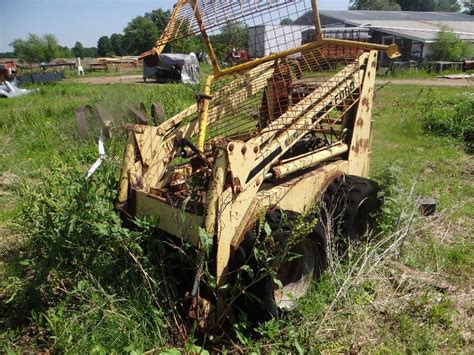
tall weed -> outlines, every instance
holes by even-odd
[[[33,320],[47,330],[49,341],[48,348],[67,351],[88,351],[103,349],[120,351],[143,350],[162,345],[172,337],[173,330],[167,317],[169,306],[162,306],[166,299],[155,263],[159,256],[148,253],[147,247],[155,236],[154,224],[139,220],[133,229],[126,228],[113,208],[117,182],[112,162],[106,161],[90,180],[84,180],[84,170],[79,168],[69,168],[59,164],[44,174],[37,185],[24,185],[22,191],[23,209],[17,221],[17,230],[25,239],[26,258],[19,260],[25,281],[22,289],[15,294],[11,301],[29,305],[33,311]]]
[[[430,90],[424,101],[421,109],[422,125],[423,129],[431,133],[441,136],[450,137],[462,141],[466,131],[474,129],[474,93],[465,93],[441,98],[437,96]]]

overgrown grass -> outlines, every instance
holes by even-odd
[[[462,94],[452,95],[448,95],[441,98],[437,97],[430,91],[423,103],[422,112],[422,126],[424,130],[433,134],[440,136],[453,138],[456,141],[466,145],[466,151],[474,152],[474,92],[467,92]]]
[[[399,175],[401,186],[407,190],[415,182],[416,195],[436,197],[439,210],[452,211],[454,219],[466,216],[473,216],[474,210],[472,199],[474,195],[474,188],[472,182],[472,173],[473,165],[471,157],[464,152],[462,144],[446,137],[434,136],[425,132],[422,126],[425,113],[425,104],[427,97],[435,97],[439,99],[448,96],[462,94],[466,89],[460,88],[441,87],[430,89],[415,86],[393,87],[385,87],[377,96],[374,114],[374,142],[373,149],[371,175],[376,176],[388,166],[396,164],[401,171]]]
[[[65,77],[68,79],[72,78],[93,77],[109,77],[113,76],[136,75],[140,75],[144,72],[141,67],[136,69],[125,69],[105,71],[104,70],[100,71],[93,71],[85,70],[84,76],[79,76],[77,70],[72,70],[68,69],[64,70]]]
[[[0,264],[0,349],[47,349],[76,352],[125,352],[172,348],[192,350],[195,341],[190,324],[187,333],[177,326],[175,294],[166,277],[176,274],[179,261],[166,259],[161,239],[156,237],[147,221],[141,221],[134,231],[124,227],[112,208],[123,142],[120,136],[107,144],[108,159],[89,182],[84,179],[87,169],[98,157],[94,139],[84,142],[77,139],[73,115],[77,105],[101,103],[116,117],[123,115],[122,102],[162,102],[169,117],[194,101],[194,94],[201,88],[181,85],[83,85],[64,82],[41,87],[40,93],[0,102],[0,134],[4,144],[0,161],[0,175],[18,177],[0,185],[2,209],[0,213],[2,258]],[[372,176],[385,184],[386,203],[380,219],[380,232],[367,244],[353,246],[345,260],[334,263],[324,277],[300,303],[295,311],[259,326],[260,339],[249,336],[246,322],[238,323],[233,337],[224,339],[212,347],[239,351],[284,352],[437,352],[466,350],[470,346],[469,283],[472,279],[474,199],[473,162],[460,145],[449,138],[425,134],[422,121],[425,99],[459,95],[464,88],[437,88],[430,91],[413,86],[396,86],[380,91],[376,100]],[[442,291],[414,277],[404,275],[385,262],[390,258],[413,269],[449,283],[453,289]],[[417,216],[415,204],[417,196],[436,196],[439,214],[429,218]]]
[[[398,79],[402,80],[407,79],[407,80],[420,79],[435,79],[441,76],[448,75],[455,75],[464,74],[464,72],[457,70],[445,70],[441,72],[433,71],[429,71],[423,68],[417,70],[413,69],[400,69],[393,72],[388,72],[387,74],[379,75],[380,78],[391,79]],[[472,74],[474,71],[471,70],[466,72],[466,74]]]
[[[22,247],[25,252],[8,263],[10,279],[6,281],[3,295],[8,301],[11,326],[17,324],[21,327],[28,318],[23,307],[31,311],[32,322],[48,336],[42,340],[48,349],[81,352],[102,349],[118,351],[143,350],[162,345],[172,338],[171,326],[165,315],[169,313],[162,306],[161,277],[159,282],[155,281],[158,270],[152,263],[153,253],[143,251],[152,239],[154,227],[141,221],[134,231],[124,227],[112,206],[117,182],[114,164],[108,162],[101,167],[101,172],[88,181],[84,180],[84,171],[79,167],[68,168],[59,163],[53,164],[34,186],[22,184],[20,192],[22,203],[20,215],[15,219],[12,231],[25,238]]]
[[[61,82],[56,84],[39,86],[39,92],[10,100],[0,100],[0,132],[2,141],[0,165],[1,174],[9,173],[23,178],[36,179],[40,171],[50,167],[52,161],[61,161],[70,166],[80,165],[85,169],[87,165],[92,164],[97,157],[97,149],[92,139],[88,141],[82,141],[78,138],[74,114],[78,106],[99,103],[106,107],[109,114],[114,121],[123,122],[124,106],[128,103],[135,103],[144,102],[148,109],[153,102],[160,102],[164,108],[168,118],[194,102],[194,96],[199,90],[199,86],[173,84],[163,85],[114,85],[110,86],[100,85],[84,85]],[[12,198],[10,193],[7,198],[0,194],[0,200],[7,206],[0,211],[0,221],[11,217],[11,211],[15,209],[15,205],[9,206],[7,199]],[[119,157],[121,153],[116,152],[110,157]]]

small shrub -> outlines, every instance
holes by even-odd
[[[450,137],[462,141],[466,133],[474,128],[474,95],[471,93],[467,93],[450,97],[438,98],[431,91],[423,104],[421,113],[422,121],[422,126],[425,131],[441,136]]]
[[[391,164],[378,172],[375,178],[380,184],[381,188],[379,193],[379,197],[383,202],[377,218],[378,229],[384,234],[390,234],[401,228],[399,227],[406,223],[412,213],[414,207],[413,202],[407,192],[401,186],[399,181],[401,173],[400,167],[395,164]]]
[[[432,45],[433,53],[433,60],[461,61],[472,56],[474,53],[474,45],[467,41],[462,40],[459,36],[451,31],[448,27],[444,26],[441,31],[437,34],[437,38],[436,42]]]

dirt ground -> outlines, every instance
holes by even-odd
[[[450,86],[454,87],[461,86],[474,86],[474,80],[458,79],[395,79],[391,80],[377,80],[377,84],[382,85],[389,83],[396,85],[411,85],[434,86]],[[141,75],[125,75],[123,76],[88,77],[71,79],[68,81],[77,83],[94,84],[144,84],[143,79]],[[146,82],[149,83],[154,83],[153,79]]]

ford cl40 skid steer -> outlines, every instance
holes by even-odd
[[[244,291],[259,301],[242,301],[240,297],[229,298],[225,292],[235,281],[235,274],[241,267],[252,268],[250,275],[256,275],[259,267],[255,261],[255,248],[263,248],[271,240],[282,248],[285,230],[277,225],[285,219],[304,214],[315,208],[321,198],[331,202],[343,190],[350,191],[346,204],[353,209],[343,213],[342,232],[352,237],[361,233],[373,206],[375,186],[363,178],[368,176],[371,141],[371,117],[378,54],[382,52],[390,58],[398,55],[397,47],[323,37],[316,0],[179,0],[175,6],[166,30],[153,49],[144,55],[145,60],[157,62],[164,47],[190,36],[199,36],[207,47],[213,70],[195,104],[157,126],[128,125],[128,139],[120,179],[117,207],[130,216],[155,218],[158,229],[195,247],[199,258],[194,285],[188,291],[193,300],[191,314],[201,326],[214,327],[231,318],[232,308],[237,304],[261,320],[275,315],[279,308],[288,308],[305,293],[311,280],[321,272],[325,257],[324,237],[316,228],[291,246],[291,252],[298,256],[278,263],[272,277],[255,280],[250,276]],[[214,44],[233,28],[246,31],[250,53],[260,52],[262,56],[241,64],[221,69]],[[314,40],[302,45],[302,31],[312,31]],[[257,229],[265,229],[268,235],[261,244]],[[204,286],[204,268],[213,281]],[[282,18],[292,18],[292,25],[279,25]]]

